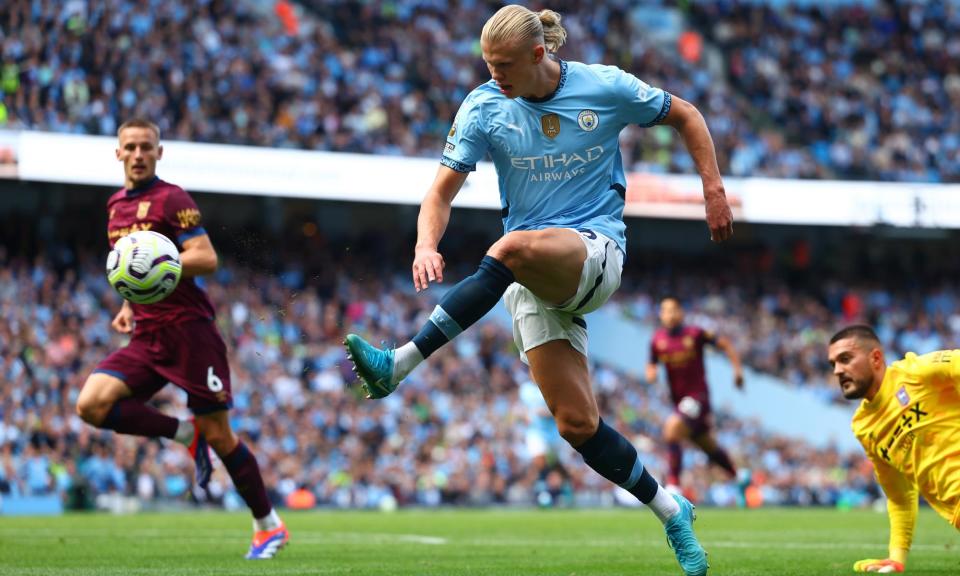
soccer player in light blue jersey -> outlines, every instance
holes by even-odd
[[[413,368],[488,312],[503,297],[513,319],[515,341],[558,425],[561,436],[580,452],[588,465],[644,502],[665,525],[667,536],[685,575],[707,574],[706,555],[693,533],[693,506],[681,496],[667,493],[643,466],[633,445],[600,418],[589,375],[585,315],[601,306],[619,286],[626,246],[623,217],[625,180],[617,137],[626,124],[666,124],[678,130],[701,175],[711,238],[719,242],[732,236],[732,216],[720,177],[713,144],[704,119],[693,106],[615,67],[563,61],[553,55],[567,38],[558,13],[548,10],[535,13],[518,5],[505,6],[486,22],[481,35],[481,50],[492,79],[471,92],[464,101],[449,133],[439,171],[421,206],[412,275],[418,292],[443,279],[444,259],[436,249],[449,221],[452,201],[477,162],[491,155],[498,173],[505,234],[490,247],[477,272],[451,288],[412,341],[396,349],[380,350],[351,333],[344,344],[369,397],[380,398],[390,394]]]

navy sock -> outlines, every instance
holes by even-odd
[[[640,461],[636,450],[628,440],[615,430],[607,425],[601,418],[596,434],[575,449],[580,452],[587,464],[602,476],[627,490],[645,504],[651,502],[659,490],[659,484],[646,470]]]
[[[513,273],[500,261],[490,256],[485,256],[480,263],[478,271],[460,282],[449,291],[434,310],[429,320],[412,340],[425,359],[430,355],[477,321],[496,305],[506,290],[515,280]]]
[[[101,428],[112,430],[119,433],[149,437],[163,437],[171,439],[175,437],[179,423],[178,419],[165,415],[137,400],[130,398],[124,398],[115,402],[101,424]]]
[[[717,465],[727,472],[732,477],[736,477],[737,473],[736,468],[727,452],[722,447],[718,447],[712,452],[707,452],[709,460]]]
[[[272,508],[271,504],[267,495],[256,458],[248,449],[243,442],[239,442],[237,446],[229,454],[222,456],[222,460],[233,482],[236,489],[251,510],[254,518],[262,518],[268,515]]]
[[[678,443],[668,443],[668,455],[669,473],[668,482],[669,484],[678,485],[680,484],[680,477],[682,470],[682,461],[683,453],[681,445]]]

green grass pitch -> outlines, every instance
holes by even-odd
[[[674,575],[680,573],[658,522],[645,510],[613,510],[437,511],[284,513],[293,537],[290,544],[274,561],[249,562],[242,559],[250,539],[250,521],[247,515],[215,512],[144,514],[130,516],[84,515],[44,518],[0,518],[0,574],[24,576],[282,575],[537,575],[577,576],[594,575]],[[747,511],[700,509],[696,529],[710,555],[711,575],[816,575],[851,574],[854,560],[885,555],[888,521],[884,514],[867,511],[768,509]],[[921,512],[907,573],[911,575],[960,575],[960,534],[928,509]]]

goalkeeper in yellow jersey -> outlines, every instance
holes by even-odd
[[[913,353],[887,367],[881,343],[872,329],[864,325],[855,325],[843,329],[831,338],[828,352],[831,365],[845,399],[863,399],[853,418],[852,429],[874,465],[877,479],[887,497],[890,523],[889,558],[856,561],[854,572],[903,573],[912,539],[920,495],[954,527],[960,529],[960,350],[943,350],[919,356]]]

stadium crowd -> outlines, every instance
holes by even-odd
[[[326,150],[436,157],[462,97],[489,77],[478,53],[478,24],[490,14],[487,3],[409,0],[381,3],[355,1],[155,0],[140,3],[12,0],[0,4],[0,127],[113,135],[117,118],[143,116],[156,120],[170,139]],[[711,125],[724,174],[813,178],[851,178],[958,181],[960,171],[960,71],[958,67],[960,12],[953,3],[900,0],[890,3],[828,3],[824,8],[797,7],[788,2],[678,2],[677,41],[658,42],[644,8],[626,0],[597,3],[575,0],[550,5],[562,12],[571,40],[560,55],[568,59],[615,64],[698,105]],[[667,127],[625,130],[622,145],[626,166],[648,171],[691,172],[693,167],[677,136]],[[722,54],[722,66],[708,65],[709,54]]]
[[[776,128],[757,138],[745,133],[731,159],[732,174],[767,174],[792,157],[782,149],[801,144],[817,164],[829,166],[834,176],[842,178],[917,181],[960,181],[960,35],[960,6],[955,2],[898,1],[868,3],[811,3],[775,6],[761,2],[691,2],[691,20],[722,51],[728,77],[735,91],[747,100],[765,124]]]
[[[323,506],[534,504],[602,505],[617,502],[617,494],[560,440],[545,414],[543,402],[514,351],[509,329],[490,321],[464,334],[411,375],[397,393],[378,403],[361,399],[339,341],[347,330],[390,341],[413,332],[434,304],[409,292],[406,279],[386,280],[370,266],[333,262],[321,281],[314,281],[290,266],[279,275],[234,263],[225,266],[205,284],[218,308],[218,320],[230,350],[235,409],[232,413],[234,428],[254,446],[273,500],[283,505],[303,496]],[[63,494],[70,505],[80,506],[98,493],[134,496],[146,504],[211,500],[231,507],[240,503],[220,465],[208,494],[192,490],[192,463],[182,446],[101,432],[82,423],[73,411],[80,385],[96,362],[124,340],[109,327],[120,301],[106,283],[99,259],[82,254],[72,267],[53,266],[44,256],[31,261],[0,254],[0,402],[0,494]],[[737,421],[719,412],[718,436],[737,462],[752,469],[753,483],[747,494],[750,503],[858,505],[877,498],[869,465],[861,455],[815,448],[799,440],[768,435],[757,423]],[[658,439],[663,419],[670,412],[663,387],[652,387],[601,364],[593,370],[603,416],[635,438],[652,470],[666,472],[666,456]],[[741,496],[736,486],[708,468],[701,453],[688,449],[684,486],[702,502],[733,506]],[[185,397],[170,385],[155,398],[162,410],[186,417]]]

